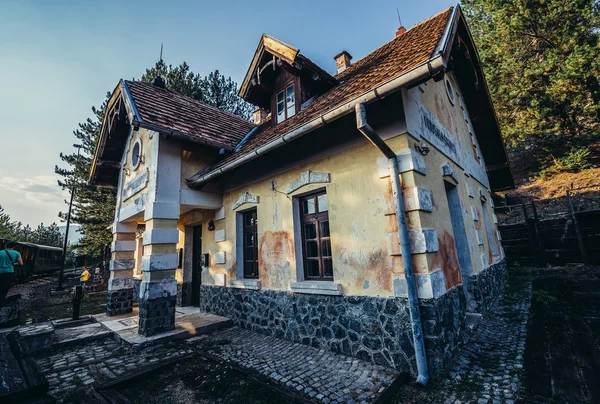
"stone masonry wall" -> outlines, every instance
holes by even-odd
[[[134,291],[133,300],[135,303],[139,303],[139,300],[140,288],[142,280],[138,278],[134,278]]]
[[[475,311],[479,313],[485,313],[496,299],[504,290],[508,277],[506,263],[506,258],[501,261],[493,265],[477,274],[470,277],[468,284],[468,289],[473,297],[476,306]]]
[[[147,337],[171,330],[174,328],[175,322],[175,316],[176,296],[169,296],[155,299],[140,299],[139,326],[138,330],[139,334]]]
[[[201,286],[200,310],[228,317],[239,327],[286,339],[369,361],[416,375],[416,366],[407,299],[358,296],[333,296],[296,294],[287,292],[264,290],[256,291],[214,286]],[[454,288],[440,298],[421,301],[421,310],[429,362],[432,375],[442,375],[449,367],[456,349],[464,341],[465,319],[465,301],[461,286]]]
[[[108,290],[106,312],[110,316],[128,313],[132,312],[133,306],[133,299],[134,289],[118,289],[116,290]]]
[[[186,282],[182,283],[178,283],[177,288],[177,306],[188,306],[192,305],[192,282]]]

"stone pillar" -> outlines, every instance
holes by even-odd
[[[178,263],[178,256],[176,252],[176,246],[179,235],[177,227],[177,219],[161,219],[153,218],[146,221],[146,230],[144,234],[144,255],[142,261],[143,276],[140,291],[139,334],[146,336],[150,336],[173,329],[175,321],[175,309],[177,297],[177,282],[175,278],[175,273]]]
[[[110,316],[132,312],[133,304],[133,293],[134,287],[133,276],[133,272],[135,265],[135,233],[137,229],[137,223],[120,223],[116,222],[113,226],[113,241],[111,245],[110,278],[108,284],[108,289],[106,313]]]

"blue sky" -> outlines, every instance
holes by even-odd
[[[398,25],[396,7],[400,10],[403,25],[408,27],[452,5],[453,1],[364,0],[242,1],[54,1],[0,0],[0,154],[0,203],[14,219],[33,225],[58,221],[57,213],[66,208],[62,201],[68,196],[57,187],[53,167],[60,163],[59,152],[70,150],[75,139],[71,132],[91,114],[90,106],[101,104],[107,91],[112,91],[120,78],[137,78],[158,59],[161,42],[164,46],[163,57],[167,63],[175,65],[186,61],[194,71],[204,75],[217,68],[240,84],[263,31],[295,47],[332,74],[336,67],[332,56],[346,49],[357,60],[393,38]]]

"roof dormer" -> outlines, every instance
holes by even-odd
[[[318,95],[322,94],[338,84],[337,80],[306,57],[299,53],[299,49],[295,48],[267,35],[263,34],[246,75],[240,89],[239,94],[244,100],[254,105],[258,108],[270,112],[273,124],[279,123],[293,116]]]

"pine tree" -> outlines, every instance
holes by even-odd
[[[463,0],[462,4],[480,54],[503,133],[508,145],[514,148],[533,146],[546,152],[541,155],[542,162],[549,159],[551,154],[563,154],[573,147],[587,143],[599,134],[600,110],[600,90],[599,3],[594,0]]]
[[[15,223],[12,222],[9,215],[5,212],[3,207],[0,204],[0,238],[9,239],[14,238],[16,228]]]
[[[202,79],[200,75],[191,71],[189,65],[185,62],[178,66],[174,67],[171,65],[167,66],[163,60],[159,60],[154,67],[146,70],[141,79],[142,81],[151,82],[158,76],[161,76],[166,82],[166,88],[177,92],[200,101],[204,101],[201,84]]]
[[[112,189],[99,187],[87,184],[88,177],[108,98],[111,94],[107,94],[107,98],[100,108],[92,107],[93,118],[89,118],[83,123],[79,123],[79,128],[73,132],[78,141],[82,146],[80,156],[75,152],[68,154],[61,153],[59,158],[70,167],[66,169],[55,167],[55,172],[63,178],[57,184],[71,192],[74,188],[75,194],[71,216],[71,222],[81,224],[80,231],[82,238],[77,246],[81,253],[99,257],[104,247],[111,242],[111,232],[106,228],[113,222],[116,199],[116,190]],[[60,212],[58,216],[65,220],[67,213]]]
[[[230,78],[225,78],[217,69],[202,80],[202,90],[204,98],[203,101],[222,110],[235,114],[246,119],[250,119],[253,109],[252,105],[241,99],[237,94],[237,84]]]

